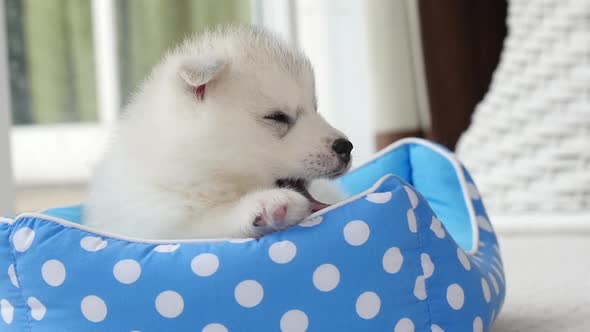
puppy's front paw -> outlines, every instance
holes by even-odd
[[[294,190],[286,189],[272,189],[251,194],[248,200],[253,206],[251,223],[252,231],[257,235],[263,235],[276,230],[280,230],[296,224],[311,213],[310,204],[307,198]]]

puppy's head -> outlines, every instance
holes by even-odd
[[[307,181],[321,177],[335,177],[347,171],[350,166],[352,145],[343,133],[330,126],[318,112],[314,88],[314,73],[308,59],[299,51],[288,46],[266,31],[255,28],[227,27],[218,31],[209,33],[196,40],[190,40],[169,55],[155,72],[152,81],[152,94],[166,96],[161,100],[153,100],[159,106],[161,123],[168,123],[170,133],[186,150],[187,155],[194,155],[200,166],[215,168],[219,174],[226,172],[249,177],[258,181],[260,185],[269,185],[286,179]]]

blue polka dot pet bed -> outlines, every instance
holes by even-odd
[[[351,172],[339,181],[352,197],[311,216],[298,226],[258,239],[235,239],[200,241],[145,241],[97,232],[78,224],[81,208],[54,209],[41,213],[29,213],[0,221],[0,331],[73,331],[196,331],[211,332],[234,331],[431,331],[435,332],[488,331],[502,305],[505,294],[503,269],[496,238],[477,190],[469,174],[447,150],[422,140],[407,138],[382,151],[371,161]]]

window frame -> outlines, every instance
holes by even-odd
[[[14,186],[12,178],[10,139],[10,125],[11,121],[10,110],[11,108],[8,75],[8,62],[6,48],[7,43],[6,36],[6,28],[4,2],[0,0],[0,160],[3,162],[0,162],[0,216],[4,215],[8,215],[14,212],[14,203],[15,199]]]

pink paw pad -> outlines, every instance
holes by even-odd
[[[273,220],[278,221],[284,220],[286,218],[287,214],[287,206],[281,206],[274,211],[272,216]]]
[[[254,220],[253,225],[256,227],[266,227],[271,225],[269,224],[282,225],[287,216],[287,206],[285,205],[279,207],[273,211],[271,217],[270,215],[271,220],[268,220],[269,216],[266,209],[263,210],[261,214],[257,215]]]

